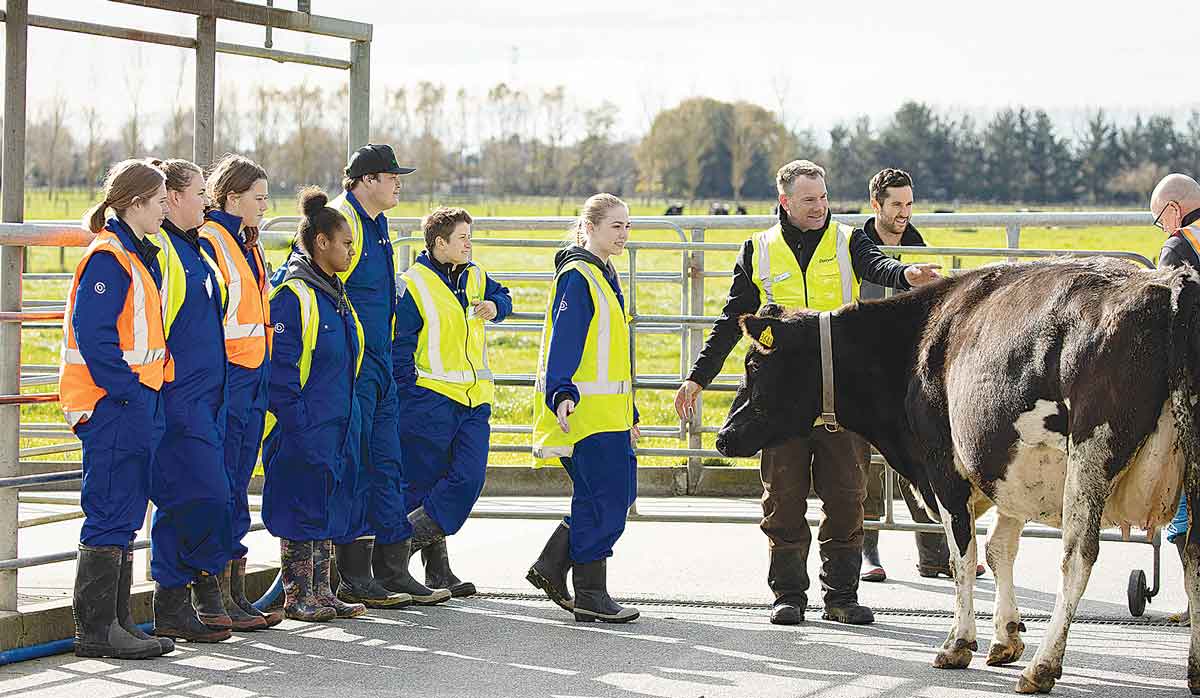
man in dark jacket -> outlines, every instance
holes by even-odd
[[[1189,265],[1200,272],[1200,184],[1187,175],[1175,173],[1167,175],[1156,186],[1151,197],[1150,213],[1155,216],[1155,225],[1168,235],[1162,246],[1158,261],[1158,268],[1165,269]],[[1182,564],[1188,529],[1188,517],[1185,493],[1181,498],[1176,515],[1167,528],[1168,541],[1176,545]],[[1190,615],[1186,612],[1169,616],[1170,621],[1187,623]]]
[[[700,390],[718,375],[727,357],[740,338],[739,316],[755,312],[764,302],[828,312],[854,300],[861,280],[904,290],[939,279],[935,264],[906,265],[885,256],[866,235],[833,221],[829,211],[824,169],[807,160],[796,160],[778,170],[779,224],[748,239],[735,265],[730,293],[723,311],[689,377],[676,393],[675,406],[681,419],[689,418]],[[764,485],[762,530],[768,537],[770,553],[768,584],[775,598],[771,613],[771,623],[789,625],[803,621],[809,583],[806,560],[812,536],[806,519],[807,495],[812,484],[824,503],[819,538],[826,619],[855,624],[872,623],[872,610],[858,604],[857,596],[863,536],[864,463],[870,455],[866,440],[843,429],[831,433],[821,426],[809,434],[763,450],[759,471]]]

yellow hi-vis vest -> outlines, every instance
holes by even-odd
[[[162,282],[160,286],[164,333],[169,338],[173,323],[185,301],[186,293],[186,273],[174,243],[169,234],[163,228],[153,236],[159,247],[158,258],[162,275]],[[201,247],[200,256],[213,272],[223,305],[227,298],[227,289],[217,263]]]
[[[352,235],[352,256],[348,268],[343,272],[337,272],[338,277],[344,282],[348,279],[358,265],[363,251],[364,235],[362,222],[352,203],[347,199],[347,191],[330,201],[328,206],[340,211],[349,224]]]
[[[286,288],[295,294],[299,302],[301,326],[302,349],[298,363],[300,387],[302,391],[311,373],[312,358],[316,348],[320,323],[319,310],[316,292],[305,282],[296,278],[291,278],[276,287],[270,293],[271,300]],[[355,325],[358,347],[355,369],[355,376],[361,368],[364,352],[364,334],[356,312],[347,298],[348,305]],[[265,427],[263,433],[264,443],[277,423],[277,419],[273,413],[268,410],[265,417]],[[264,470],[261,459],[261,447],[253,475],[264,475]]]
[[[417,374],[416,384],[438,393],[469,407],[492,403],[494,396],[493,376],[488,363],[484,319],[474,316],[472,304],[484,300],[487,274],[477,266],[471,265],[463,273],[467,274],[466,289],[468,306],[464,309],[456,296],[434,271],[419,262],[403,273],[407,291],[411,293],[423,321],[414,357]]]
[[[777,304],[787,308],[807,308],[819,311],[831,311],[858,299],[860,284],[853,271],[850,255],[849,241],[852,230],[831,218],[806,270],[802,270],[794,253],[788,245],[778,224],[753,236],[753,279],[760,292],[760,302]]]
[[[533,453],[539,467],[548,464],[559,465],[559,458],[572,456],[574,444],[593,434],[631,430],[633,423],[633,398],[628,319],[612,288],[593,265],[580,259],[565,265],[556,276],[545,316],[535,389]],[[581,361],[572,379],[581,396],[574,412],[568,418],[570,433],[563,433],[553,412],[546,405],[546,379],[547,355],[553,330],[553,301],[557,293],[557,285],[565,273],[572,270],[578,271],[586,279],[595,312],[589,324]]]

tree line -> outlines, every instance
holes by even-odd
[[[823,139],[810,129],[787,126],[777,113],[758,104],[694,97],[649,116],[646,132],[632,139],[616,135],[618,108],[609,102],[582,106],[561,87],[530,92],[499,83],[480,96],[427,81],[413,86],[383,89],[372,108],[371,141],[392,143],[401,161],[419,169],[407,182],[406,196],[415,198],[539,196],[573,198],[600,191],[692,201],[706,199],[750,200],[774,198],[773,172],[781,163],[802,156],[826,166],[831,197],[840,200],[862,200],[869,175],[887,165],[912,171],[922,200],[952,202],[1120,204],[1141,202],[1160,176],[1172,170],[1200,174],[1200,110],[1181,124],[1165,115],[1140,116],[1122,125],[1101,109],[1092,113],[1081,133],[1065,133],[1041,108],[1017,107],[1000,110],[984,123],[941,112],[921,102],[906,102],[878,127],[865,116],[834,126]],[[265,166],[278,192],[309,183],[337,186],[345,160],[347,92],[302,84],[282,89],[258,88],[245,95],[226,90],[219,94],[215,122],[215,152],[240,151]],[[107,123],[104,111],[56,96],[32,112],[27,123],[27,183],[53,194],[58,188],[96,188],[107,164],[131,155],[189,157],[192,143],[192,108],[185,104],[151,115],[136,109],[119,123]]]

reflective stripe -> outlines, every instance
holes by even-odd
[[[600,307],[596,309],[598,323],[597,340],[598,361],[597,366],[597,384],[607,383],[609,368],[609,357],[611,334],[610,323],[611,319],[608,299],[603,287],[596,278],[589,264],[578,265],[577,269],[585,273],[589,278],[597,292]]]
[[[623,394],[632,392],[632,381],[609,382],[593,381],[576,382],[575,384],[581,395],[600,395]]]
[[[166,349],[134,349],[122,351],[122,359],[131,366],[141,365],[165,359],[166,355]],[[78,349],[72,348],[64,348],[60,354],[65,364],[86,365],[84,358]]]
[[[160,270],[161,274],[160,297],[161,312],[165,336],[170,325],[168,321],[169,311],[171,304],[171,256],[175,251],[167,236],[166,232],[161,229],[155,234],[160,250],[161,259]]]
[[[130,270],[131,288],[133,292],[133,315],[132,322],[134,334],[134,345],[132,351],[136,357],[142,355],[135,352],[147,352],[149,344],[149,333],[146,312],[146,293],[143,281],[128,253],[120,243],[112,244],[115,238],[102,238],[97,240],[93,251],[98,250],[102,247],[107,247],[123,259],[126,267]],[[138,365],[147,362],[138,360]]]
[[[221,256],[225,266],[229,271],[229,277],[227,285],[228,301],[225,315],[225,336],[226,340],[265,336],[265,329],[261,323],[247,324],[239,324],[237,320],[239,308],[242,298],[242,279],[237,267],[233,253],[229,248],[226,240],[226,236],[217,231],[205,237],[216,243],[214,247]]]
[[[833,223],[836,230],[836,254],[838,263],[841,286],[843,304],[849,304],[854,300],[853,282],[853,271],[849,247],[849,237],[846,232],[845,227],[837,223]]]
[[[73,428],[81,422],[91,418],[94,410],[85,410],[83,411],[65,411],[64,414],[67,422],[70,427]]]
[[[347,197],[347,193],[343,193],[330,202],[330,206],[340,211],[349,224],[352,234],[352,244],[353,252],[350,264],[345,272],[338,272],[338,276],[345,282],[357,267],[364,250],[364,239],[363,224],[352,204]]]
[[[423,329],[427,332],[427,354],[430,366],[428,374],[418,371],[419,375],[429,378],[439,379],[454,382],[469,382],[474,380],[473,376],[468,380],[457,380],[453,378],[443,377],[448,375],[443,366],[441,346],[441,321],[438,313],[437,304],[433,298],[430,290],[421,274],[416,272],[406,276],[413,282],[417,289],[416,299],[425,320]],[[450,372],[461,374],[470,372]]]
[[[1197,233],[1200,233],[1200,226],[1193,224],[1179,230],[1181,236],[1192,248],[1199,258],[1200,256],[1200,240],[1197,239]]]
[[[262,324],[255,323],[246,325],[237,324],[231,325],[226,325],[225,335],[226,339],[239,339],[265,336],[265,330]]]
[[[428,372],[418,369],[417,373],[419,377],[447,382],[468,384],[473,383],[477,380],[492,380],[492,372],[483,370],[476,372],[468,370],[458,371],[446,371],[439,373]]]
[[[573,444],[564,446],[534,446],[532,450],[535,458],[544,459],[553,458],[572,457],[574,448]]]
[[[759,278],[766,296],[766,303],[774,303],[773,282],[770,265],[770,257],[769,253],[767,235],[770,231],[755,233],[757,255],[756,266],[757,264]]]

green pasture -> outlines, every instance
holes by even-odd
[[[1154,261],[1163,235],[1154,228],[1029,228],[1021,230],[1021,248],[1120,250],[1137,252]],[[478,233],[475,259],[489,272],[552,270],[553,249],[489,247],[483,238],[564,240],[566,231]],[[516,332],[497,329],[490,332],[490,355],[492,366],[501,373],[534,374],[539,342],[538,332]],[[681,375],[681,338],[677,335],[639,335],[637,339],[637,369],[640,374]],[[929,229],[922,232],[930,246],[1000,248],[1006,246],[1003,228],[986,229]],[[679,314],[681,289],[678,283],[640,282],[636,290],[636,311],[641,314]],[[493,407],[494,424],[530,424],[533,404],[532,388],[499,387]],[[61,335],[57,329],[26,328],[23,334],[23,364],[57,364]],[[636,397],[644,426],[678,426],[672,404],[672,392],[641,390]],[[476,214],[500,216],[558,215],[558,199],[499,202],[467,206]],[[81,249],[34,248],[30,250],[28,272],[72,272]],[[68,194],[70,205],[55,213],[58,200],[49,200],[49,207],[38,204],[39,194],[27,196],[28,220],[78,218],[89,203],[85,191]],[[508,282],[518,312],[545,311],[547,282]],[[680,271],[680,251],[640,251],[637,257],[638,271]],[[66,281],[25,281],[24,292],[26,300],[61,299],[66,295]],[[704,314],[712,315],[719,313],[729,286],[726,278],[706,279]],[[715,426],[723,417],[732,393],[706,393],[704,404],[705,423]],[[22,421],[61,421],[57,404],[23,406]],[[735,252],[705,254],[706,269],[724,271],[732,268]],[[709,231],[705,234],[708,242],[741,242],[753,231]],[[634,230],[634,240],[678,240],[674,230]],[[634,215],[661,215],[665,203],[631,200]],[[389,212],[393,216],[415,216],[429,210],[425,202],[406,202]],[[525,454],[492,454],[493,464],[524,464],[531,461]],[[726,363],[724,373],[732,375],[739,373],[744,347],[737,348]],[[680,447],[680,440],[659,438],[643,440],[644,447]],[[528,435],[493,435],[495,443],[528,443]],[[682,458],[644,458],[643,465],[672,465],[684,462]],[[995,261],[999,259],[962,257],[956,263],[965,268]],[[936,261],[950,268],[956,260],[905,255],[906,261]],[[292,215],[291,203],[275,199],[274,215]],[[751,213],[767,213],[772,202],[759,202],[748,207]],[[286,253],[282,250],[269,250],[268,259],[277,266]],[[22,440],[22,448],[40,445],[45,441]],[[706,204],[690,207],[693,212],[708,211]],[[569,216],[575,211],[566,204],[561,213]],[[616,262],[621,269],[627,266],[628,256]],[[712,447],[713,436],[709,434],[705,445]],[[63,455],[50,455],[45,458],[61,460]],[[77,458],[78,452],[64,456]]]

